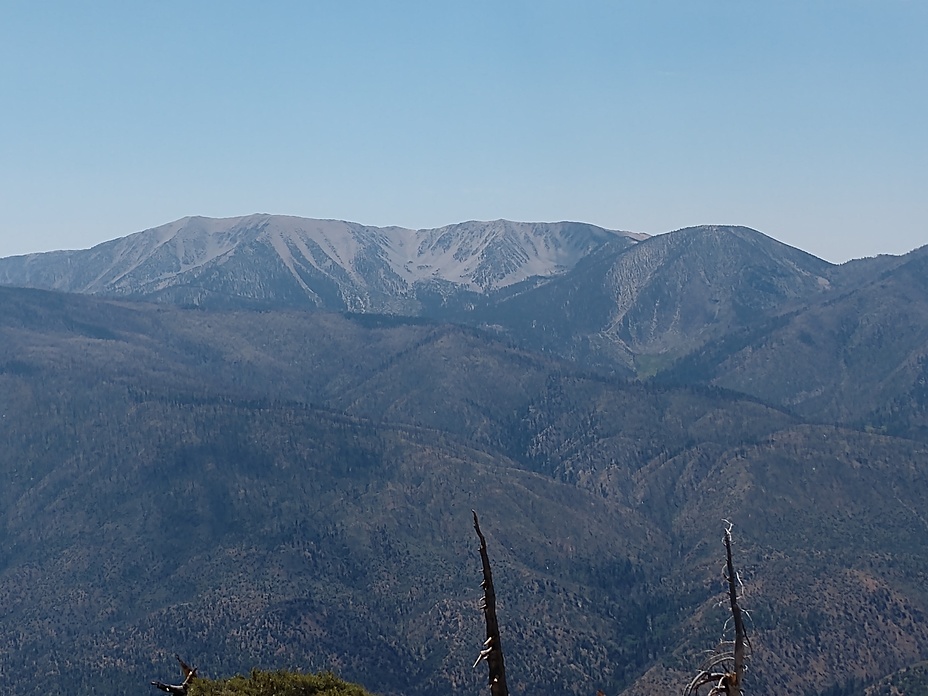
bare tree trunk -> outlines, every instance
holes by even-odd
[[[503,654],[501,646],[500,635],[496,611],[496,598],[485,538],[481,531],[476,511],[473,511],[474,527],[480,541],[480,550],[483,572],[483,581],[481,585],[484,591],[483,608],[486,624],[486,641],[474,667],[482,660],[486,660],[489,668],[489,683],[491,696],[508,696],[508,688],[506,682]]]
[[[175,696],[185,696],[188,691],[190,683],[196,678],[198,669],[187,665],[181,657],[175,653],[175,657],[179,664],[184,678],[183,682],[177,685],[169,684],[159,681],[152,681],[151,685],[159,689]]]
[[[733,696],[741,693],[741,686],[745,663],[745,655],[747,639],[741,608],[738,602],[738,595],[737,578],[733,566],[732,553],[731,524],[726,528],[724,540],[726,551],[726,571],[729,593],[729,600],[735,631],[735,638],[733,650],[733,667],[730,679],[726,680],[726,696]]]
[[[707,696],[740,696],[742,692],[743,675],[748,654],[751,647],[744,625],[742,610],[739,603],[739,591],[740,581],[734,569],[732,550],[731,524],[727,523],[724,539],[726,550],[726,560],[725,575],[728,587],[728,598],[735,633],[733,641],[724,641],[704,665],[702,669],[684,690],[684,696],[697,696],[701,687],[710,685]]]

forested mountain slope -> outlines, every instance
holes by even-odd
[[[510,686],[535,693],[646,693],[656,684],[681,685],[721,631],[721,518],[733,520],[755,647],[750,677],[754,690],[817,694],[837,684],[874,679],[928,656],[925,445],[910,439],[806,422],[796,414],[718,389],[650,385],[604,377],[468,328],[398,318],[293,312],[202,311],[0,287],[0,478],[0,600],[8,610],[0,622],[0,673],[15,694],[120,693],[143,687],[175,650],[197,661],[206,677],[264,668],[331,669],[379,694],[479,694],[485,675],[470,668],[483,640],[478,602],[480,571],[469,511],[479,509],[493,558]]]
[[[664,381],[687,382],[720,386],[756,396],[808,418],[878,428],[887,432],[924,439],[928,433],[926,380],[928,365],[928,248],[922,248],[896,260],[892,267],[862,283],[858,280],[848,289],[768,320],[758,327],[748,327],[716,339],[684,359],[660,377]]]

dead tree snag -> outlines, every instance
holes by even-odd
[[[179,663],[184,679],[182,683],[177,685],[168,684],[158,681],[152,681],[151,685],[170,694],[178,696],[185,696],[188,691],[190,683],[197,677],[197,667],[192,668],[184,662],[180,656],[175,653],[175,657]]]
[[[726,575],[729,608],[732,616],[731,620],[734,630],[734,640],[723,640],[693,680],[689,683],[684,692],[684,696],[698,696],[700,689],[705,686],[711,686],[705,696],[741,696],[744,673],[751,646],[745,630],[743,612],[739,603],[741,584],[740,579],[734,569],[732,551],[731,523],[727,522],[724,538],[726,552]]]
[[[474,527],[480,541],[480,553],[483,571],[483,580],[481,585],[484,591],[482,606],[484,613],[486,625],[486,639],[474,667],[478,665],[483,659],[487,661],[489,672],[489,682],[491,696],[508,696],[508,688],[506,682],[503,654],[501,646],[499,629],[496,612],[496,600],[485,538],[481,531],[476,511],[473,511]]]

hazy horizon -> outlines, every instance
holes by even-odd
[[[832,262],[882,254],[903,254],[928,242],[928,136],[922,120],[928,108],[928,5],[904,0],[746,4],[732,0],[562,3],[549,1],[452,4],[415,2],[398,6],[362,1],[323,5],[286,2],[263,6],[232,2],[134,4],[107,0],[87,7],[65,2],[21,3],[7,9],[0,30],[0,85],[8,99],[0,123],[8,137],[2,148],[0,257],[64,248],[84,248],[188,216],[231,217],[261,212],[422,229],[470,220],[575,221],[654,235],[698,224],[741,224]]]

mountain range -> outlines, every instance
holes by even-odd
[[[722,519],[734,522],[735,552],[751,617],[750,690],[818,695],[852,694],[928,659],[928,422],[928,252],[832,265],[745,227],[703,226],[646,238],[579,224],[471,223],[418,232],[269,215],[222,221],[191,218],[88,249],[0,260],[0,479],[0,646],[0,675],[14,694],[124,693],[144,686],[177,650],[214,677],[258,667],[329,668],[382,694],[457,694],[483,691],[483,674],[471,668],[483,638],[478,602],[480,570],[469,510],[478,509],[493,563],[510,687],[514,693],[639,695],[683,688],[723,632]]]
[[[551,353],[623,375],[654,376],[685,356],[703,381],[734,386],[730,376],[708,376],[694,354],[723,342],[747,341],[743,349],[758,353],[753,341],[785,323],[807,339],[793,348],[810,353],[809,331],[797,328],[805,321],[813,333],[822,320],[816,313],[870,313],[879,325],[886,313],[859,304],[892,293],[891,285],[917,284],[928,250],[917,250],[906,256],[863,259],[836,266],[745,227],[701,226],[650,237],[577,223],[468,222],[430,230],[367,227],[353,223],[267,215],[225,219],[187,218],[83,250],[53,252],[0,259],[0,284],[127,298],[201,308],[290,308],[432,318],[485,328],[530,349]],[[787,387],[776,402],[788,407],[812,397]],[[910,359],[924,336],[914,336],[893,360]],[[884,298],[901,312],[917,311],[902,297]],[[750,392],[751,374],[745,374],[737,386]]]
[[[614,232],[579,223],[535,224],[502,221],[464,223],[436,229],[375,228],[347,222],[264,215],[228,219],[186,218],[82,251],[66,251],[4,259],[0,283],[87,293],[130,296],[195,306],[288,306],[343,311],[416,313],[425,297],[458,292],[486,292],[506,288],[532,277],[548,277],[566,271],[590,253],[607,246],[625,247],[641,236]]]

